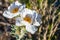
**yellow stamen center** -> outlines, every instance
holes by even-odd
[[[26,21],[30,23],[31,23],[31,18],[28,16],[27,16],[23,19]]]
[[[12,13],[14,13],[18,12],[18,8],[14,8],[12,11]]]

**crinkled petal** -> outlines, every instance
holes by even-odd
[[[9,11],[4,11],[3,16],[7,18],[12,18],[20,14],[19,13],[18,11],[16,14],[14,14]]]
[[[3,16],[7,18],[13,18],[13,16],[9,13],[11,12],[5,11],[4,10]]]
[[[19,16],[17,19],[16,17],[16,21],[15,25],[18,26],[23,26],[22,20]]]
[[[34,34],[37,30],[38,29],[34,26],[32,25],[28,25],[27,23],[26,28],[26,30],[32,34]]]
[[[19,5],[23,5],[17,1],[16,0],[15,5],[21,6]]]
[[[34,20],[33,25],[36,26],[41,26],[39,25],[43,22],[41,20],[42,16],[35,11],[32,12],[34,12],[33,17],[34,15],[33,22]]]
[[[19,9],[20,12],[27,6],[24,4],[22,5],[21,6]]]
[[[39,22],[36,21],[33,25],[36,26],[40,26]]]
[[[9,12],[10,11],[15,8],[18,7],[20,12],[22,12],[20,11],[24,9],[26,5],[24,4],[22,4],[17,1],[15,2],[13,2],[8,8]]]
[[[33,14],[32,10],[31,10],[27,8],[26,8],[21,11],[22,15],[22,17],[24,17],[28,14],[34,15]]]
[[[23,20],[21,21],[23,25],[24,23],[25,27],[27,25],[31,25],[29,23]]]

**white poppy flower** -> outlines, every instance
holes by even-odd
[[[26,9],[22,10],[20,14],[21,14],[21,18],[19,18],[23,20],[18,20],[21,22],[18,24],[21,24],[21,23],[25,25],[26,26],[26,30],[32,34],[34,34],[37,30],[36,26],[40,26],[41,22],[42,24],[41,19],[41,15],[36,12],[36,11],[25,8]],[[18,25],[17,22],[16,24]],[[16,21],[17,21],[17,20],[16,19]],[[21,25],[19,25],[19,26],[20,26]]]
[[[24,20],[26,24],[27,22],[32,25],[36,26],[40,26],[41,22],[42,23],[41,19],[41,15],[36,12],[36,11],[25,8],[22,12],[21,14],[22,16],[23,22]]]
[[[12,18],[18,15],[19,15],[20,12],[18,11],[21,11],[25,6],[21,4],[17,1],[15,2],[13,2],[8,8],[8,10],[4,11],[3,16],[8,18]]]

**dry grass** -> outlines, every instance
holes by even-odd
[[[26,7],[30,8],[30,9],[33,9],[36,10],[38,13],[42,15],[42,23],[41,26],[38,28],[38,31],[34,35],[32,35],[28,33],[28,38],[26,40],[28,40],[28,38],[32,38],[32,40],[52,40],[52,38],[55,38],[54,40],[57,40],[57,35],[56,38],[55,38],[55,33],[58,30],[58,26],[60,24],[60,11],[57,10],[60,8],[60,5],[56,7],[55,7],[55,4],[57,2],[57,0],[55,0],[53,3],[50,4],[48,3],[48,0],[29,0],[29,2],[28,3],[26,3],[27,6]],[[10,39],[8,39],[9,36],[8,36],[8,32],[5,31],[2,35],[1,35],[0,40],[10,40]],[[0,22],[0,25],[2,24],[2,25],[4,25],[5,28],[7,24],[8,23],[9,26],[11,23],[10,23],[12,21],[4,23],[4,22]],[[0,15],[2,15],[0,11]],[[0,18],[1,19],[3,20],[2,18]],[[5,1],[6,4],[6,1]],[[22,2],[20,1],[20,2]],[[8,2],[8,1],[7,1]],[[7,5],[8,5],[8,4]],[[4,18],[4,17],[3,17]],[[10,20],[10,19],[9,19]],[[12,19],[11,19],[12,20]],[[6,34],[7,33],[7,34]]]

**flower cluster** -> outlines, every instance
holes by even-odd
[[[25,25],[26,31],[32,34],[33,34],[37,31],[37,27],[40,26],[41,22],[42,23],[41,19],[41,15],[36,12],[35,10],[31,10],[25,7],[25,5],[20,3],[17,1],[13,2],[8,8],[8,10],[5,10],[3,14],[4,17],[9,18],[13,18],[16,17],[16,21],[15,24],[15,25],[19,27]],[[19,17],[18,17],[15,16],[20,15]]]

